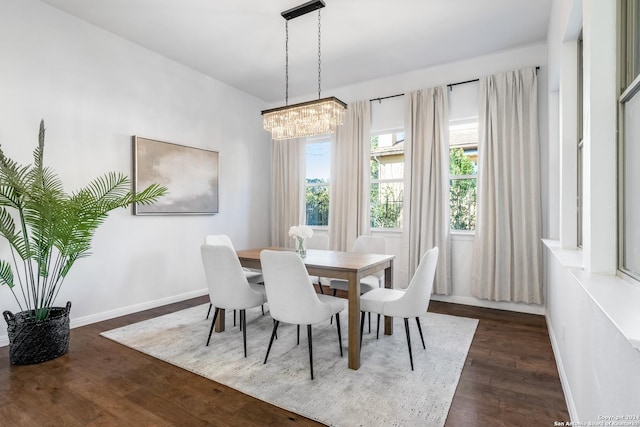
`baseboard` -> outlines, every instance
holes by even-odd
[[[208,288],[201,289],[180,294],[155,300],[119,308],[78,318],[72,318],[70,321],[70,328],[75,328],[126,315],[169,304],[186,300],[208,294]],[[4,334],[0,336],[0,347],[7,346],[9,343],[8,335]]]
[[[506,302],[501,302],[478,299],[473,297],[459,296],[453,296],[437,295],[435,294],[431,296],[431,300],[466,305],[517,312],[539,315],[545,315],[546,311],[545,307],[541,305],[535,305]]]
[[[572,423],[578,423],[578,417],[571,391],[558,344],[554,330],[548,316],[545,316],[550,339],[562,387],[570,417]]]

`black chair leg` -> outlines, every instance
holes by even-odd
[[[275,339],[277,340],[278,339],[277,335],[277,331],[275,334]],[[274,326],[276,322],[276,321],[277,320],[273,320]]]
[[[423,349],[427,349],[426,348],[424,340],[422,331],[420,322],[419,317],[416,317],[416,320],[417,324],[421,339],[423,347]]]
[[[208,319],[212,308],[212,304],[210,303],[207,314],[206,319]]]
[[[333,296],[335,297],[337,293],[337,289],[333,289]]]
[[[379,339],[380,324],[380,320],[381,316],[379,313],[377,316],[377,330],[376,339]]]
[[[264,305],[261,305],[262,315],[266,314],[264,312]]]
[[[360,329],[360,345],[362,348],[362,340],[364,325],[365,316],[365,312],[363,311],[361,312]]]
[[[405,327],[407,340],[409,353],[410,358],[411,368],[412,372],[414,370],[413,365],[412,352],[411,348],[411,344],[409,328],[408,318],[404,318]]]
[[[371,314],[369,311],[368,316],[368,333],[371,333]]]
[[[246,359],[247,355],[246,336],[246,309],[245,311],[244,309],[240,311],[241,320],[242,324],[243,336],[244,356]]]
[[[311,325],[307,325],[308,343],[309,352],[310,364],[311,380],[315,379],[314,378],[313,371],[313,365],[312,344],[312,336]]]
[[[343,350],[342,346],[341,335],[340,318],[339,313],[336,313],[335,318],[336,316],[336,321],[338,336],[339,345],[340,349],[340,356],[343,357]]]
[[[300,325],[297,325],[297,345],[299,345],[300,337]]]
[[[276,336],[276,332],[280,321],[274,320],[274,325],[269,344],[268,348],[263,364],[266,364],[270,351],[273,341]]]
[[[234,321],[234,328],[236,325],[236,310],[233,311]]]
[[[322,285],[320,281],[320,277],[318,281],[318,286],[321,294],[324,294]]]
[[[214,327],[219,311],[219,309],[217,306],[215,309],[213,318],[206,346],[209,346],[209,344]]]

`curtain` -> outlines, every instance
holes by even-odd
[[[367,100],[350,103],[345,113],[345,123],[337,128],[331,151],[331,173],[329,215],[329,230],[331,249],[345,251],[350,249],[358,236],[369,233],[369,189],[370,167],[370,102]]]
[[[472,269],[472,294],[479,298],[500,301],[508,301],[541,304],[542,300],[541,259],[541,223],[539,153],[537,104],[537,77],[534,67],[480,78],[479,93],[479,127],[478,200]]]
[[[304,220],[302,207],[302,180],[304,176],[304,163],[301,157],[303,142],[298,139],[273,141],[272,160],[273,179],[272,177],[271,245],[281,247],[293,247],[293,240],[288,234],[289,228],[294,225],[300,225]]]
[[[411,278],[417,268],[423,254],[434,246],[439,247],[439,255],[433,289],[434,294],[451,294],[450,254],[449,187],[448,97],[446,85],[412,92],[405,96],[405,170],[404,225],[403,246],[407,249],[408,259],[407,279]]]

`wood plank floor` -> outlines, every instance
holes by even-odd
[[[72,329],[70,351],[63,357],[42,364],[29,366],[10,366],[7,347],[0,348],[0,426],[175,426],[280,426],[284,425],[317,426],[322,425],[296,414],[288,412],[99,336],[100,332],[207,302],[206,296],[78,328]],[[569,419],[544,318],[537,316],[431,301],[430,311],[479,319],[479,324],[446,422],[446,426],[546,426]]]

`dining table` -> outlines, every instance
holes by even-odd
[[[393,288],[393,267],[394,255],[360,253],[325,250],[308,249],[303,260],[309,275],[333,279],[342,279],[348,281],[348,368],[356,370],[360,368],[360,279],[384,271],[384,287]],[[292,250],[287,248],[275,247],[264,247],[236,251],[241,264],[244,268],[261,269],[260,252],[265,249],[274,250]],[[384,317],[384,334],[393,335],[393,324],[392,317]],[[219,332],[224,331],[224,313],[222,312],[217,318],[215,330]]]

